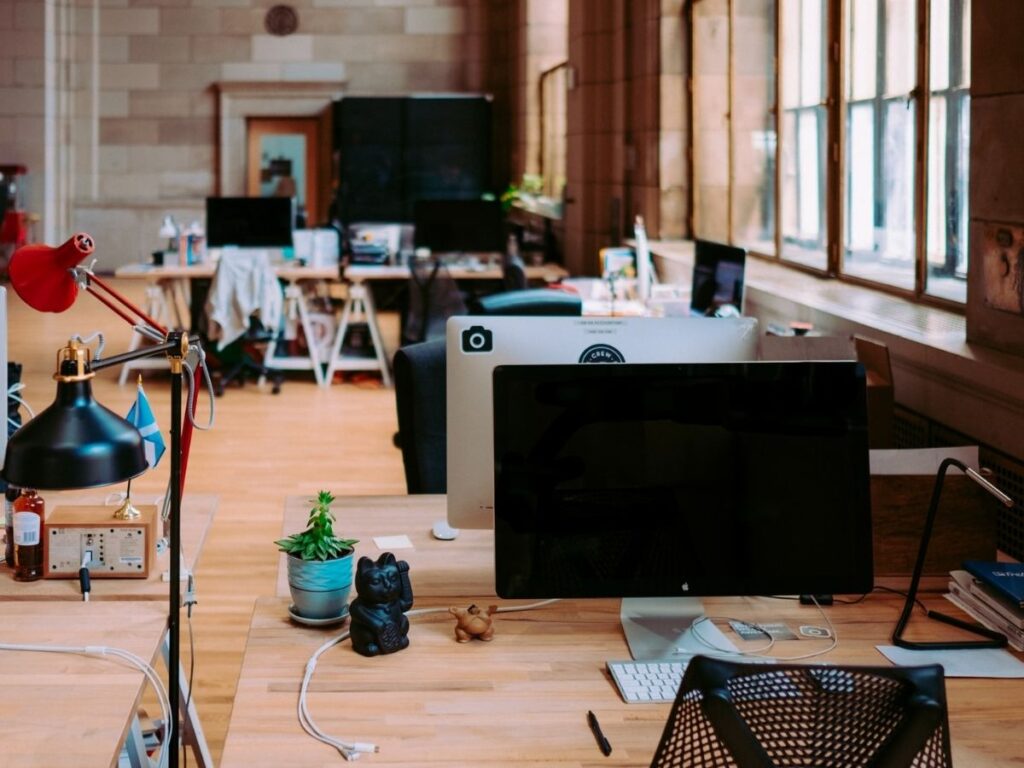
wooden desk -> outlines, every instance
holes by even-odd
[[[90,600],[168,600],[169,585],[163,579],[163,573],[169,569],[169,554],[165,551],[158,556],[147,579],[92,579]],[[218,505],[218,496],[186,493],[182,500],[182,519],[181,523],[183,570],[194,571]],[[0,600],[27,601],[52,600],[82,600],[78,579],[42,579],[32,582],[18,582],[13,579],[12,569],[5,565],[0,568]],[[44,496],[48,513],[57,507],[78,504],[102,504],[106,493],[88,492],[69,492],[61,493],[47,492]],[[157,497],[152,494],[133,494],[133,502],[142,504],[155,503]],[[116,507],[111,506],[111,515]]]
[[[146,681],[142,672],[113,658],[0,650],[0,678],[3,682],[0,703],[0,751],[3,764],[23,768],[79,768],[83,766],[117,766],[119,754],[134,719]],[[157,658],[167,621],[166,608],[154,602],[62,603],[51,602],[0,602],[0,634],[5,642],[22,644],[111,646],[129,651],[148,661]]]
[[[494,597],[493,532],[489,530],[463,530],[458,538],[449,542],[439,542],[432,537],[431,524],[446,517],[446,497],[442,495],[418,495],[414,496],[341,496],[331,506],[337,518],[334,529],[341,535],[359,540],[356,553],[376,559],[382,552],[373,541],[374,536],[407,535],[414,545],[414,549],[392,549],[397,558],[407,560],[416,576],[414,584],[418,594],[438,596],[465,596]],[[288,496],[285,503],[282,537],[305,529],[312,502],[306,496]],[[286,555],[280,554],[276,596],[288,597]]]
[[[381,335],[372,291],[366,283],[374,281],[409,281],[411,274],[409,267],[405,265],[349,265],[344,270],[344,279],[350,283],[340,322],[335,335],[326,375],[327,383],[331,381],[336,370],[380,370],[385,386],[391,386],[390,359]],[[360,319],[367,324],[374,346],[375,358],[346,356],[342,354],[343,341],[349,326],[355,319]],[[499,265],[482,264],[473,267],[455,262],[446,265],[447,272],[454,279],[460,281],[501,280],[503,273]],[[527,266],[525,270],[528,282],[554,282],[568,276],[568,272],[558,264],[545,263],[541,265]]]
[[[375,765],[649,765],[667,717],[669,705],[628,705],[623,703],[605,669],[606,660],[629,657],[618,619],[619,600],[566,601],[534,611],[499,615],[494,642],[455,643],[452,620],[445,614],[412,618],[409,648],[394,655],[369,659],[357,655],[346,641],[322,656],[308,697],[311,714],[325,732],[345,739],[379,743],[381,752],[362,758]],[[303,733],[295,717],[296,695],[309,654],[341,629],[313,629],[295,625],[287,617],[287,598],[266,598],[256,604],[223,757],[222,766],[340,765],[339,755]],[[409,562],[417,606],[488,603],[489,533],[465,531],[455,542],[435,541],[426,533],[443,508],[443,496],[338,499],[338,531],[361,538],[358,553],[375,556],[371,535],[407,533],[416,547],[393,552]],[[947,679],[954,764],[961,768],[1019,766],[1024,750],[1024,680],[977,680]],[[887,642],[902,605],[900,597],[879,593],[858,604],[826,608],[837,629],[840,645],[820,662],[887,665],[874,645]],[[816,609],[769,598],[705,599],[707,613],[756,620],[782,620],[793,626],[821,623]],[[601,756],[585,721],[588,708],[596,713],[614,749],[608,762]],[[775,650],[780,658],[822,647],[817,639],[779,643]],[[940,639],[949,629],[917,617],[911,628],[931,638]],[[304,506],[289,498],[286,516],[298,517]],[[932,594],[924,599],[948,609],[946,601]],[[285,524],[288,533],[301,526]],[[433,570],[445,569],[445,580]]]
[[[169,585],[162,577],[169,568],[169,551],[158,555],[147,579],[91,579],[90,603],[79,603],[88,606],[101,600],[136,606],[137,601],[146,601],[163,617],[161,634],[165,663],[169,649],[169,635],[166,631],[169,591]],[[72,601],[82,601],[78,579],[42,579],[32,582],[16,582],[8,565],[0,566],[0,606],[10,603],[34,604],[52,600],[56,612],[79,610]],[[194,572],[218,505],[218,496],[186,493],[182,500],[181,540],[182,546],[182,572]],[[212,768],[213,763],[194,701],[189,695],[188,677],[182,669],[179,674],[184,740],[193,748],[199,768]],[[48,492],[44,496],[48,513],[57,507],[76,504],[102,504],[106,493],[92,491]],[[156,503],[155,494],[134,494],[133,501],[137,503]],[[80,762],[75,765],[100,765],[96,763]],[[184,701],[189,701],[188,709],[184,708]],[[1,629],[0,638],[7,638]],[[0,755],[4,748],[0,741]],[[111,506],[111,515],[116,507]]]

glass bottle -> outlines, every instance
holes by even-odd
[[[40,579],[43,575],[42,526],[44,515],[44,500],[32,489],[23,489],[14,503],[13,525],[14,537],[14,553],[15,581],[32,581]]]
[[[16,487],[8,485],[5,491],[4,520],[5,532],[5,561],[8,567],[13,568],[14,555],[13,508],[14,501],[18,498],[21,490]]]

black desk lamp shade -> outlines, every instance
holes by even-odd
[[[132,424],[98,403],[92,396],[91,379],[94,374],[89,368],[88,349],[73,344],[61,350],[55,402],[15,432],[8,443],[3,472],[5,481],[18,487],[51,490],[86,488],[118,483],[139,475],[148,468],[141,434]]]

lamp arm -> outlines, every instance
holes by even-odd
[[[936,649],[991,648],[1005,647],[1008,639],[1002,634],[976,624],[970,624],[932,610],[926,611],[929,617],[959,627],[989,639],[976,641],[920,642],[906,641],[902,636],[914,607],[937,512],[946,473],[950,466],[955,466],[1007,506],[1012,506],[1013,500],[997,488],[979,473],[958,460],[948,456],[940,464],[922,533],[921,542],[903,609],[895,627],[892,637],[894,645],[910,649]]]
[[[181,348],[181,340],[176,338],[155,345],[122,353],[91,362],[90,367],[94,371],[136,360],[155,356],[161,353],[167,353]],[[199,337],[188,337],[188,344],[199,344]]]
[[[144,323],[158,331],[163,336],[167,335],[168,329],[145,312],[101,279],[89,267],[75,267],[72,271],[88,292],[104,304],[131,325],[136,325],[136,320],[115,304],[114,301],[131,312],[136,318],[140,318]],[[100,289],[111,297],[113,301],[102,295],[96,288]]]

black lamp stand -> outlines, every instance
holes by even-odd
[[[93,371],[135,360],[153,357],[166,352],[171,372],[171,413],[170,516],[169,542],[170,578],[168,625],[168,694],[170,707],[171,731],[168,747],[168,765],[174,768],[178,765],[181,719],[179,715],[180,693],[180,619],[181,602],[180,579],[181,539],[181,470],[182,408],[181,404],[183,363],[190,343],[198,343],[198,339],[190,339],[183,331],[170,331],[166,342],[94,361],[90,367]]]
[[[906,600],[892,636],[893,643],[899,647],[915,650],[949,650],[983,648],[1001,648],[1007,646],[1007,639],[1004,635],[974,623],[965,621],[934,610],[926,609],[927,617],[956,627],[987,639],[981,640],[949,641],[930,641],[926,642],[910,641],[903,638],[903,633],[913,611],[938,508],[946,471],[951,465],[956,467],[1008,507],[1013,506],[1013,500],[976,471],[955,458],[945,458],[940,465],[926,518],[919,550]]]

